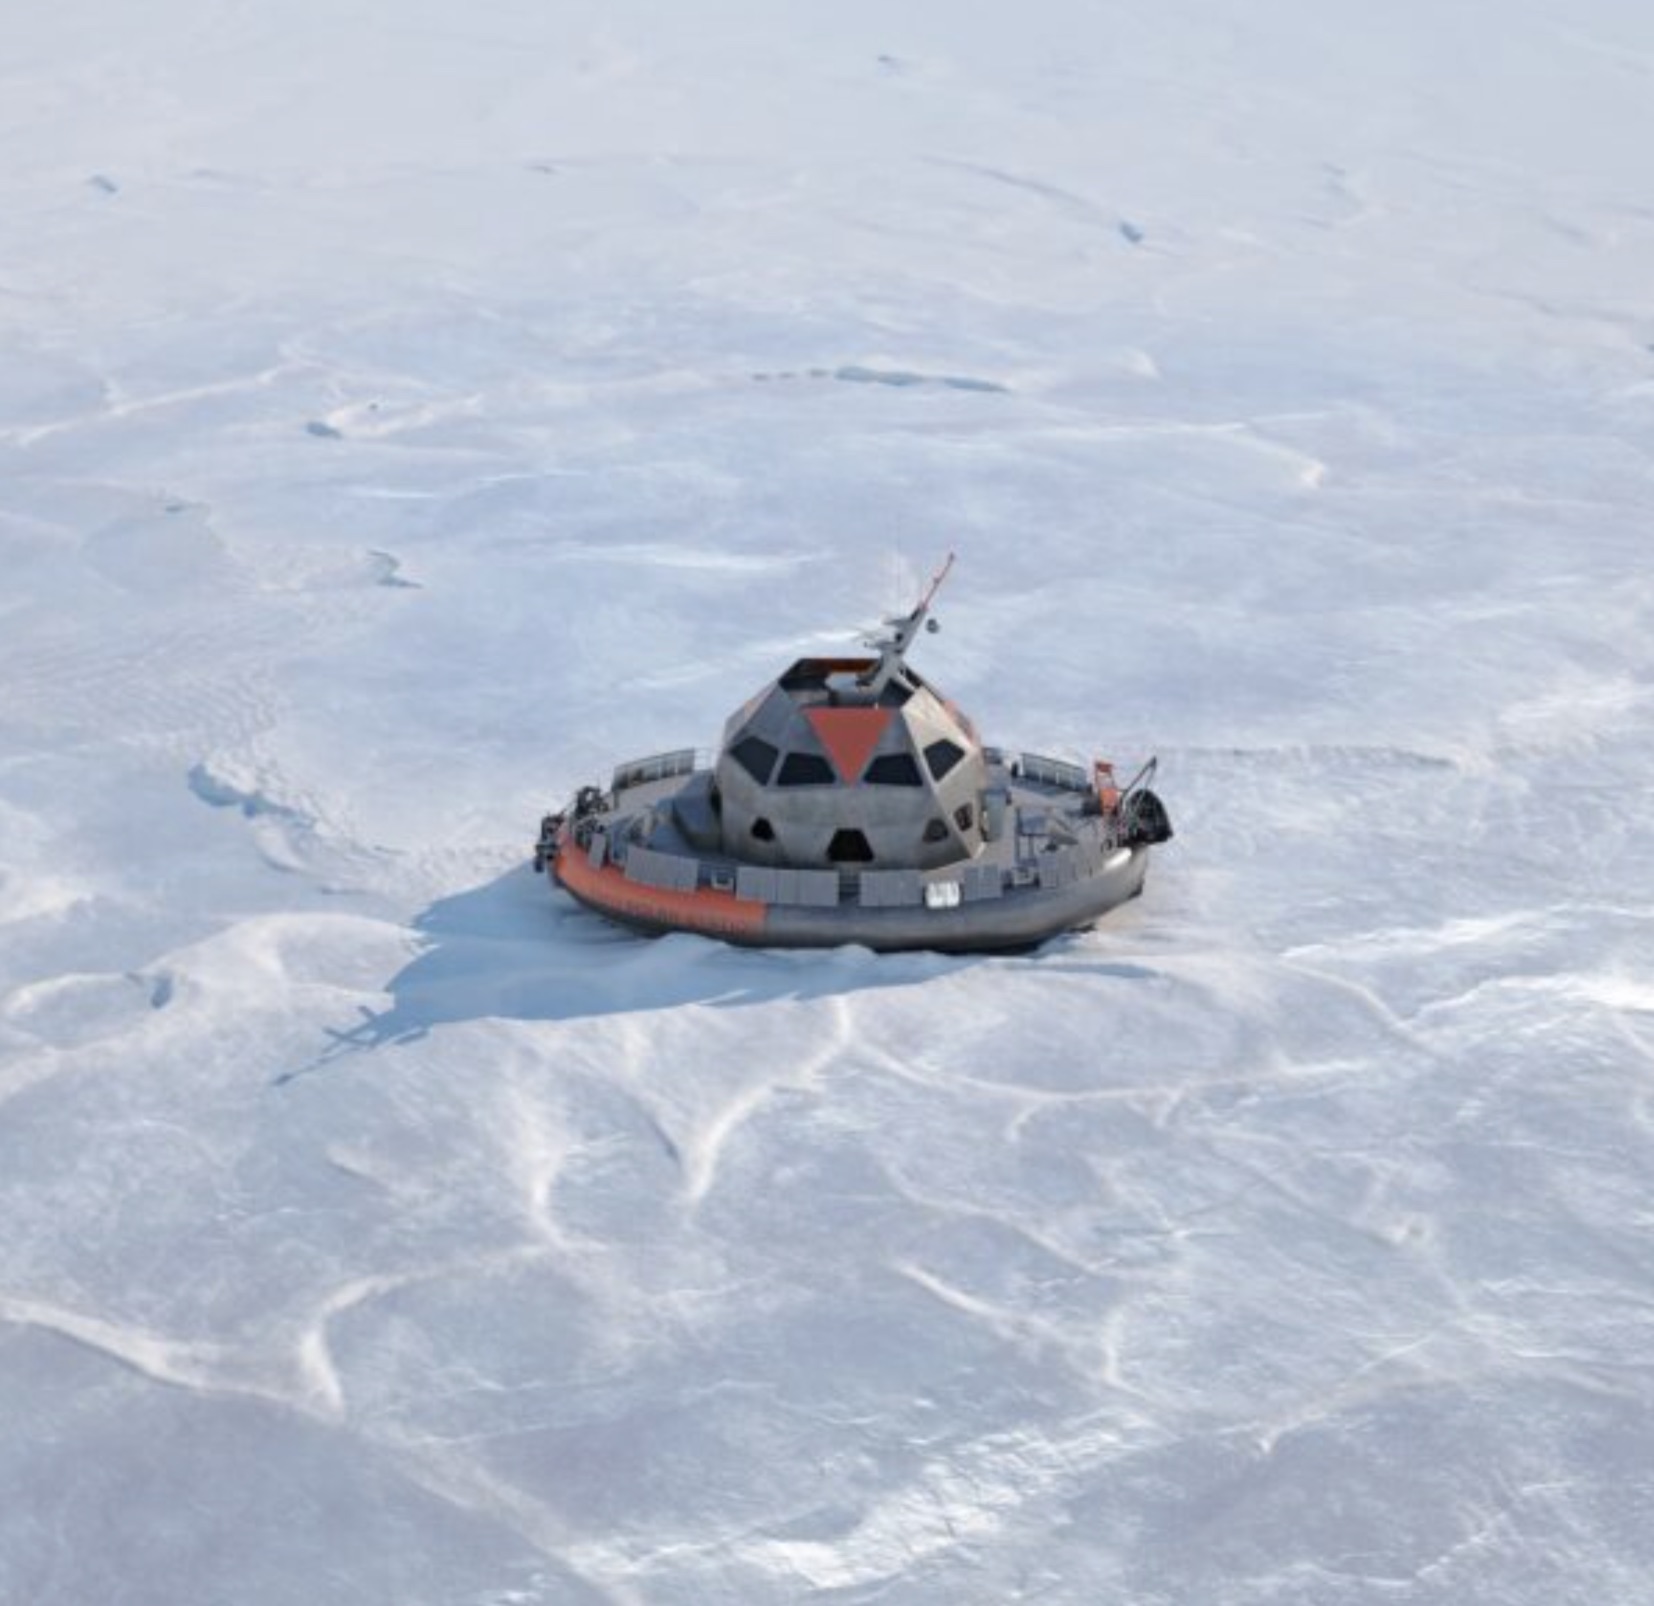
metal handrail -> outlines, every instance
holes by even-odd
[[[669,750],[625,762],[615,767],[610,788],[617,792],[625,788],[691,774],[699,767],[701,754],[696,748]]]

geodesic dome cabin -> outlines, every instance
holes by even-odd
[[[903,661],[897,652],[877,659],[801,659],[729,719],[715,770],[724,852],[756,862],[793,868],[933,868],[973,857],[983,845],[983,796],[987,778],[981,743],[971,722]]]

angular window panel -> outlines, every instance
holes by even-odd
[[[828,860],[837,863],[869,863],[873,861],[874,855],[866,836],[858,829],[840,829],[834,834],[827,851]]]
[[[922,786],[923,780],[916,762],[909,753],[877,755],[869,764],[862,778],[865,784],[916,787]]]
[[[767,785],[779,751],[775,746],[755,735],[748,735],[736,743],[730,750],[730,756],[761,785]]]
[[[793,752],[785,756],[776,779],[776,784],[781,787],[813,786],[834,784],[837,778],[831,764],[826,758],[813,754]]]
[[[928,745],[924,751],[927,765],[933,778],[939,782],[966,756],[964,750],[951,740],[942,739]]]

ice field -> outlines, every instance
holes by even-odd
[[[883,3],[454,0],[58,0],[0,28],[0,1601],[43,1606],[1638,1606],[1654,1593],[1654,16],[1632,0]],[[802,651],[847,645],[951,549],[960,557],[914,662],[1001,744],[1131,764],[1155,751],[1178,839],[1157,852],[1144,897],[1094,930],[1017,958],[742,953],[686,936],[643,942],[579,910],[527,867],[539,815],[621,758],[716,740],[725,715]]]

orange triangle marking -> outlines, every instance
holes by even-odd
[[[877,708],[809,708],[804,711],[822,744],[830,755],[841,778],[847,784],[854,784],[860,777],[873,750],[892,718],[892,710]]]

